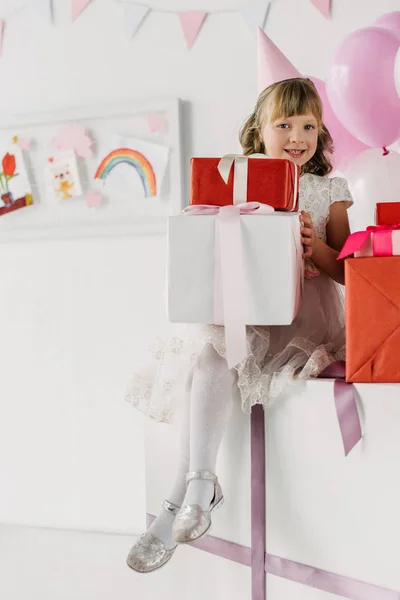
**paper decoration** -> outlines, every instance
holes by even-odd
[[[331,5],[331,0],[311,0],[311,2],[322,14],[326,19],[329,19],[330,15]]]
[[[72,12],[72,21],[75,21],[77,18],[83,11],[91,2],[93,0],[72,0],[72,6],[71,4]]]
[[[52,195],[54,199],[63,200],[69,200],[74,197],[82,195],[82,190],[77,165],[75,153],[71,150],[58,153],[56,155],[49,157],[46,167],[45,177],[48,193]]]
[[[2,20],[0,20],[0,57],[2,53],[3,36],[4,30],[4,21]]]
[[[0,216],[7,213],[33,204],[32,192],[22,154],[20,148],[13,144],[4,147],[0,145],[0,155],[1,159],[0,170]]]
[[[102,196],[98,193],[92,190],[88,190],[90,191],[86,192],[85,197],[86,203],[89,208],[96,208],[102,204],[103,200]]]
[[[37,14],[51,24],[53,21],[53,0],[25,0],[25,6],[33,9]]]
[[[206,17],[208,13],[202,12],[180,12],[179,16],[181,24],[188,48],[191,49],[198,35]]]
[[[300,73],[265,33],[258,27],[258,90],[260,94],[266,87],[275,82],[290,78],[303,77]]]
[[[239,9],[239,12],[245,20],[251,31],[256,35],[258,27],[263,30],[264,28],[270,6],[270,0],[256,0],[254,3],[254,1],[248,6]]]
[[[25,137],[18,136],[14,136],[12,141],[14,142],[12,143],[18,145],[21,150],[25,150],[25,151],[29,150],[30,146],[30,139]]]
[[[125,34],[127,38],[132,39],[137,32],[140,26],[146,17],[150,10],[150,8],[145,6],[140,5],[129,2],[124,2],[124,22]]]
[[[148,120],[149,126],[151,133],[154,133],[161,132],[165,131],[167,127],[167,123],[165,119],[158,116],[158,115],[154,114],[148,116]]]
[[[159,196],[168,161],[170,151],[168,147],[143,141],[135,138],[125,137],[116,139],[119,145],[113,144],[98,166],[94,178],[102,181],[110,193],[114,196],[141,198],[150,198]]]
[[[93,142],[87,133],[84,125],[80,124],[73,124],[71,125],[63,126],[56,137],[52,139],[50,143],[51,147],[62,150],[72,150],[76,152],[77,156],[84,158],[91,158],[93,155],[92,147]]]

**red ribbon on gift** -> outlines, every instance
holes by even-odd
[[[370,226],[364,231],[355,232],[348,237],[338,257],[338,260],[345,258],[360,251],[364,245],[370,238],[372,235],[372,252],[374,257],[393,256],[393,242],[392,235],[393,231],[400,230],[400,224],[394,225]]]

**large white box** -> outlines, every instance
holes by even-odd
[[[361,401],[359,405],[364,437],[345,458],[334,403],[332,380],[317,380],[296,384],[287,396],[266,411],[266,547],[269,554],[364,582],[400,592],[400,570],[398,564],[398,541],[400,533],[400,481],[398,475],[400,460],[400,385],[378,384],[355,384]],[[211,535],[250,548],[251,537],[250,418],[236,406],[221,449],[216,470],[226,499],[222,508],[213,514]],[[159,514],[161,502],[171,489],[177,464],[179,436],[174,426],[149,421],[146,433],[146,475],[147,513]],[[307,600],[342,598],[295,583],[276,583],[273,576],[267,575],[268,586],[274,585],[268,600],[287,600],[289,588],[293,598]]]
[[[302,281],[302,248],[300,238],[300,223],[298,213],[277,213],[270,215],[240,215],[242,237],[246,303],[246,317],[245,321],[247,325],[290,325],[295,317]],[[167,309],[168,317],[171,322],[212,324],[223,325],[221,306],[215,306],[214,299],[223,295],[215,289],[215,281],[220,282],[215,263],[215,228],[217,216],[212,215],[190,216],[179,215],[170,217],[168,227],[168,256]]]

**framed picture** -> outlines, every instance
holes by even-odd
[[[2,178],[0,166],[0,241],[98,235],[136,235],[165,233],[168,215],[179,213],[187,203],[182,142],[182,102],[178,99],[150,99],[37,113],[29,115],[6,116],[0,122],[0,161],[5,159],[6,173]]]

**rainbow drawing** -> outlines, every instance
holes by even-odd
[[[135,150],[128,148],[118,148],[109,153],[102,161],[98,167],[94,177],[96,179],[100,179],[105,180],[112,170],[118,165],[124,163],[128,164],[136,169],[142,181],[146,197],[153,197],[157,195],[156,175],[152,166],[148,159],[141,153]]]

